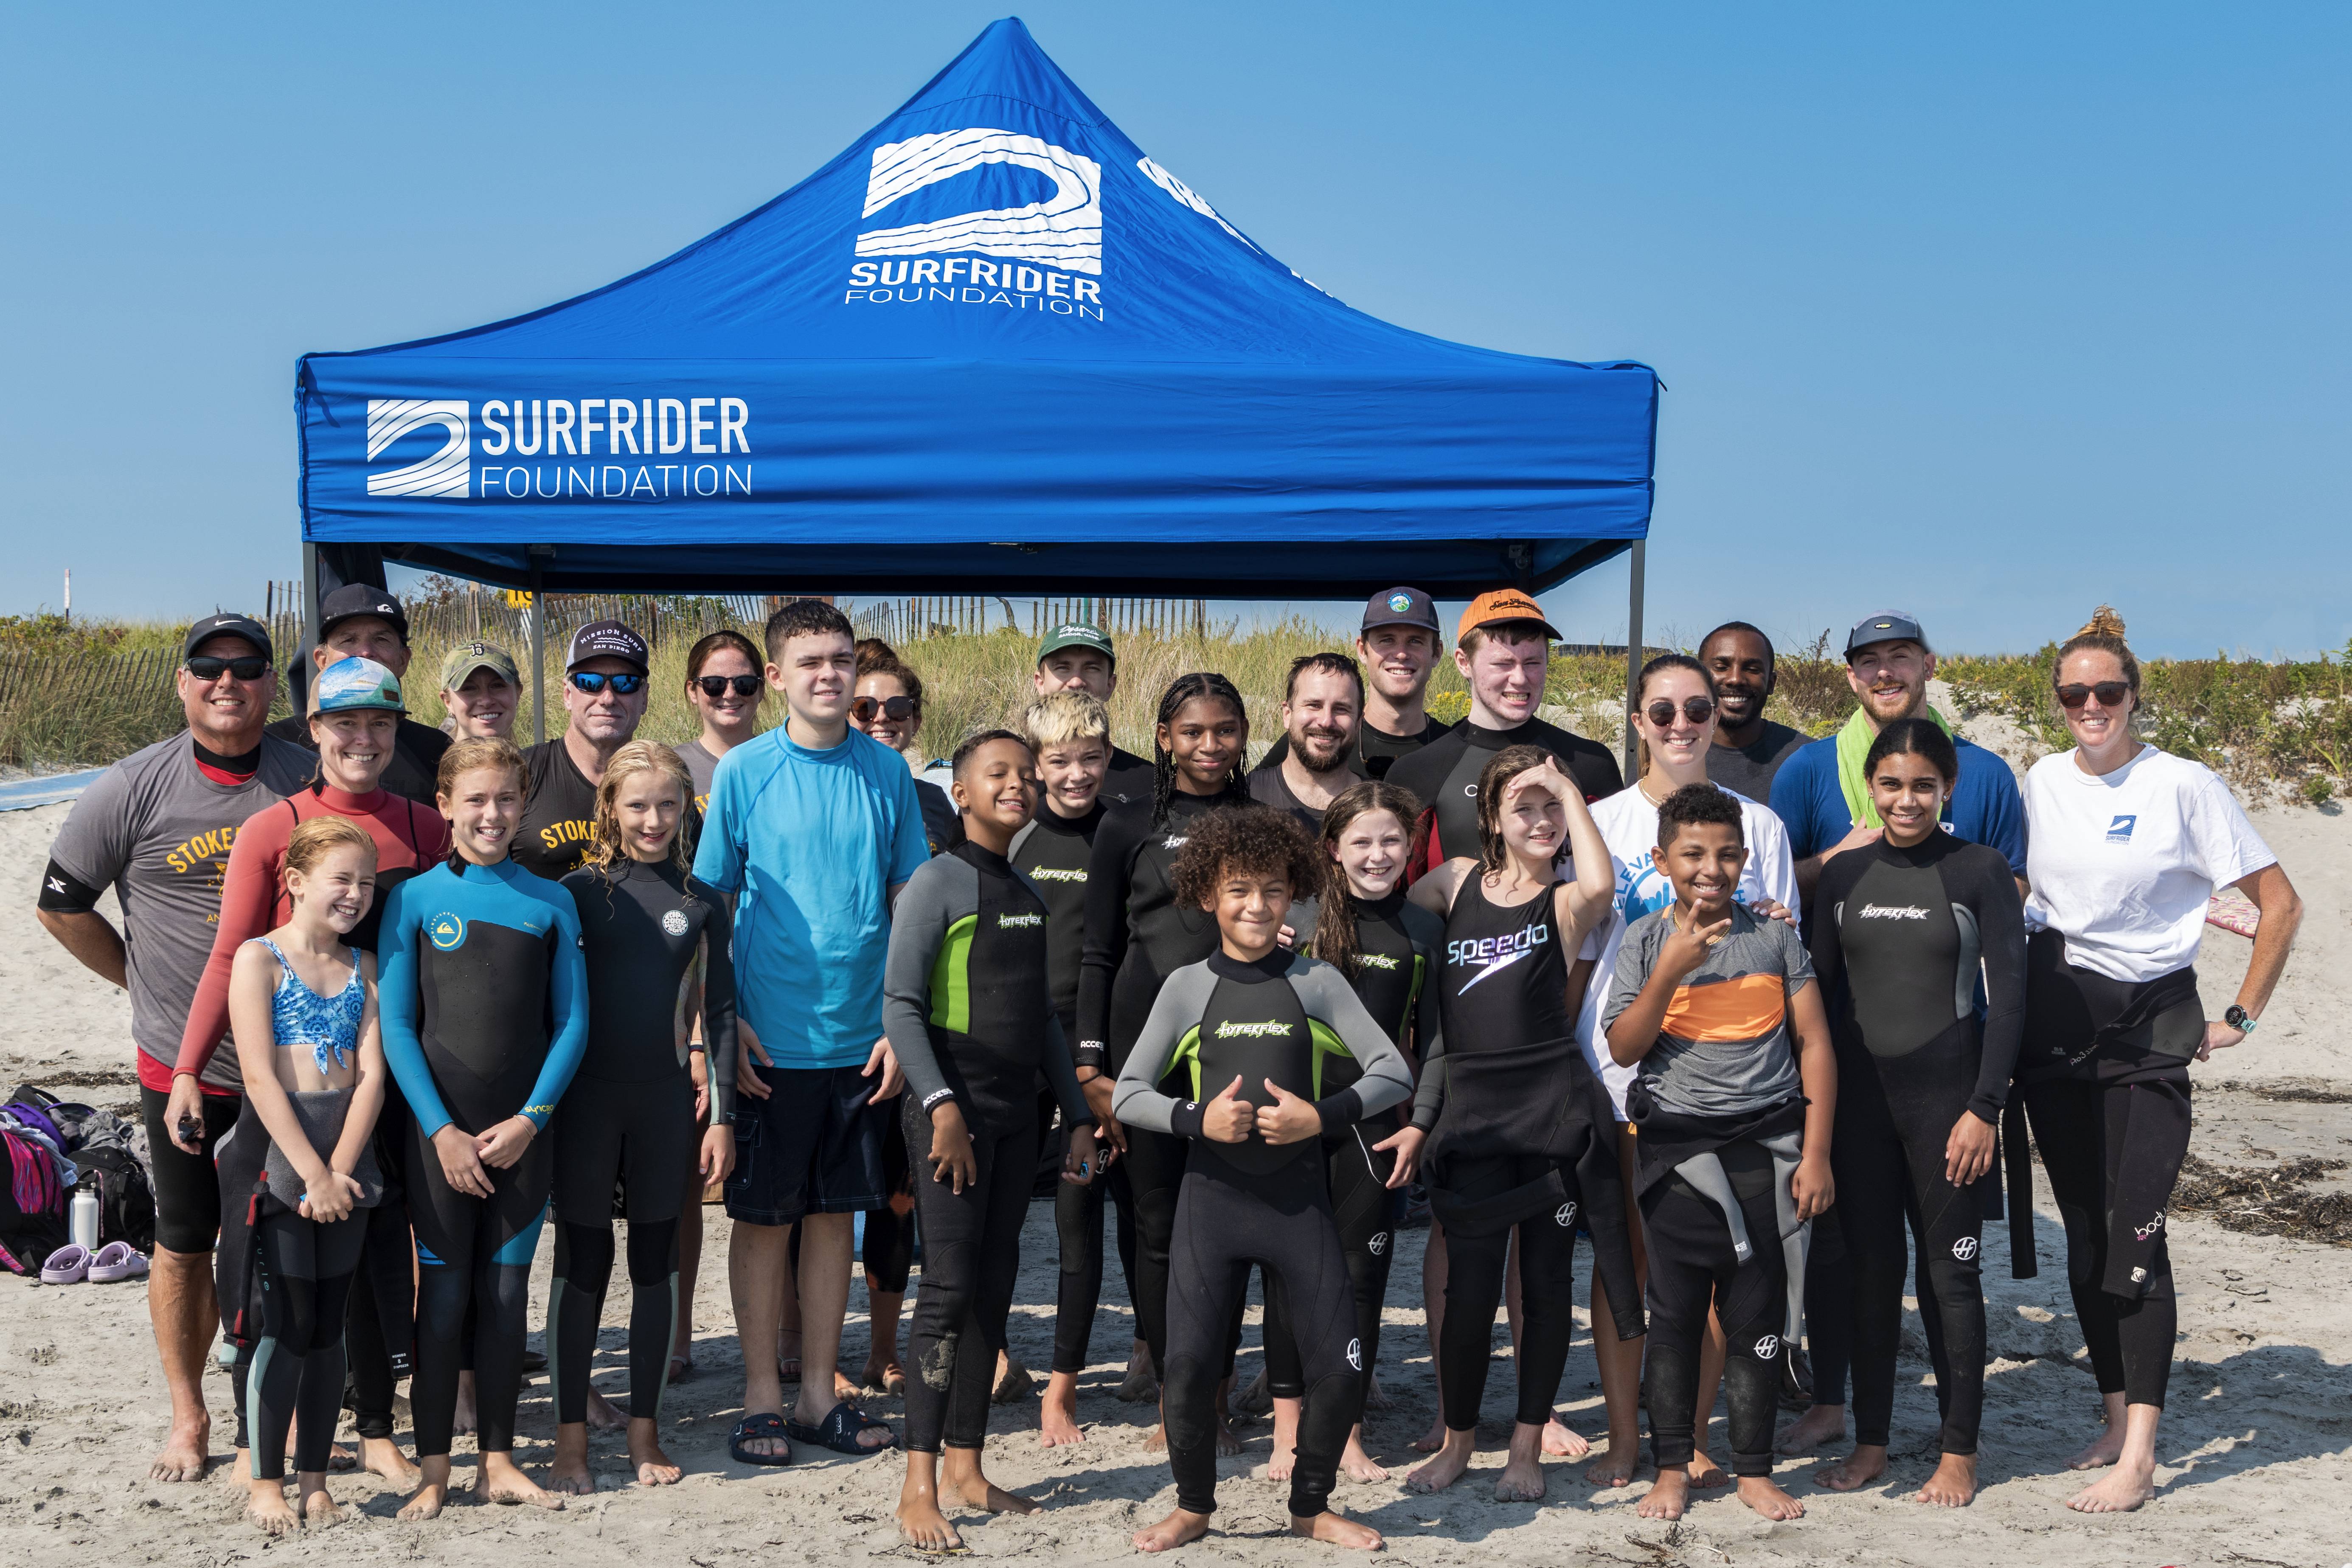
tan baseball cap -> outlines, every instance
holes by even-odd
[[[476,668],[487,668],[518,689],[520,686],[518,669],[512,657],[498,646],[478,639],[457,644],[445,654],[440,666],[439,689],[457,690]]]
[[[1561,636],[1532,597],[1516,590],[1496,590],[1479,595],[1464,613],[1457,626],[1456,643],[1475,628],[1507,622],[1528,622],[1540,626],[1551,640],[1560,641]]]

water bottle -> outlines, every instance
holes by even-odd
[[[94,1254],[100,1247],[100,1204],[99,1195],[92,1186],[85,1184],[77,1188],[72,1196],[69,1210],[69,1231],[72,1243]]]

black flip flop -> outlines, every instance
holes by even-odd
[[[857,1439],[859,1434],[867,1429],[892,1430],[887,1424],[872,1419],[847,1400],[838,1403],[818,1425],[786,1422],[786,1432],[793,1442],[815,1445],[843,1455],[862,1458],[886,1452],[897,1447],[896,1433],[892,1432],[892,1442],[874,1447],[862,1445]]]
[[[791,1463],[793,1457],[789,1450],[783,1454],[757,1454],[747,1451],[744,1446],[749,1441],[789,1438],[793,1436],[782,1417],[772,1413],[745,1416],[736,1424],[729,1437],[729,1455],[738,1463],[763,1467],[782,1467]]]

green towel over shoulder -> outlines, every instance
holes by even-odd
[[[1885,826],[1874,806],[1865,773],[1865,759],[1877,732],[1859,706],[1838,733],[1835,746],[1840,784],[1852,821],[1872,828]],[[1923,710],[1948,735],[1954,733],[1949,721],[1929,706]]]

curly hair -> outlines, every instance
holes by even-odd
[[[1352,977],[1359,968],[1356,899],[1347,879],[1337,864],[1337,848],[1349,825],[1361,816],[1383,810],[1394,815],[1406,834],[1408,852],[1422,804],[1410,790],[1384,781],[1364,781],[1341,793],[1326,810],[1319,840],[1326,858],[1325,890],[1313,939],[1314,953]]]
[[[1290,886],[1293,901],[1319,894],[1323,884],[1322,856],[1317,844],[1290,813],[1252,803],[1237,805],[1205,813],[1195,820],[1173,866],[1173,879],[1178,904],[1213,910],[1220,883],[1229,875],[1283,876]]]
[[[1698,783],[1679,786],[1660,804],[1658,815],[1658,844],[1661,848],[1671,843],[1682,827],[1712,825],[1728,826],[1743,844],[1745,828],[1740,805],[1731,795],[1711,783]]]
[[[641,740],[629,742],[616,750],[608,761],[595,794],[593,834],[586,861],[609,877],[614,866],[627,858],[615,804],[620,787],[637,773],[652,772],[668,778],[676,786],[681,805],[679,820],[671,842],[670,858],[681,871],[690,871],[693,864],[692,821],[693,782],[688,769],[671,747]]]
[[[1496,752],[1481,771],[1477,790],[1477,824],[1482,873],[1498,873],[1506,868],[1509,857],[1502,828],[1502,805],[1505,784],[1515,775],[1528,769],[1540,767],[1550,753],[1530,744],[1508,746]],[[1568,842],[1564,836],[1557,858],[1568,854]]]

